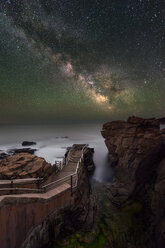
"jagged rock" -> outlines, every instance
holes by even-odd
[[[0,160],[1,160],[7,157],[9,155],[7,153],[3,152],[4,153],[0,153]]]
[[[36,145],[36,142],[24,141],[22,142],[22,146],[29,146]]]
[[[110,193],[109,197],[115,202],[119,205],[123,204],[128,198],[147,182],[151,181],[154,176],[157,169],[157,166],[165,155],[163,149],[164,146],[162,140],[162,136],[160,130],[160,125],[159,121],[154,118],[150,119],[144,119],[137,117],[131,117],[126,121],[114,121],[103,125],[102,134],[105,139],[105,143],[109,151],[111,164],[115,166],[116,170],[116,179],[114,183],[110,186]]]
[[[92,148],[87,148],[84,154],[84,166],[88,169],[86,170],[90,173],[93,173],[95,169],[95,165],[93,159],[94,149]]]
[[[11,149],[6,152],[4,152],[0,153],[0,160],[2,160],[10,156],[21,153],[25,153],[34,154],[37,150],[38,149],[24,148],[19,148],[21,149],[14,148],[16,149]]]
[[[116,177],[115,181],[106,185],[108,192],[108,196],[111,204],[117,206],[119,210],[124,206],[128,206],[132,202],[138,201],[143,207],[143,212],[141,219],[137,227],[135,223],[134,229],[140,233],[140,236],[136,236],[135,242],[137,243],[136,247],[140,248],[144,247],[157,248],[161,248],[165,247],[165,198],[164,200],[165,192],[165,131],[160,129],[160,121],[154,118],[150,119],[145,119],[132,116],[126,121],[115,121],[104,124],[103,127],[102,134],[105,139],[105,143],[109,151],[111,164],[115,167]],[[139,231],[143,226],[143,232]]]
[[[42,158],[32,155],[28,153],[22,153],[11,156],[10,156],[0,162],[0,179],[8,179],[27,178],[32,177],[36,178],[40,177],[41,178],[46,178],[52,173],[53,167]]]

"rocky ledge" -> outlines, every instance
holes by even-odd
[[[138,202],[143,210],[141,214],[141,222],[135,223],[133,228],[136,233],[133,247],[140,247],[138,248],[146,247],[161,248],[165,247],[165,197],[164,199],[165,191],[165,130],[160,130],[160,122],[154,118],[150,119],[144,119],[132,116],[134,117],[129,117],[127,121],[114,121],[103,124],[102,135],[105,139],[105,143],[109,151],[111,165],[115,167],[116,176],[114,182],[106,185],[108,192],[108,197],[112,206],[116,206],[118,209],[122,209]],[[119,247],[131,247],[124,243]],[[136,229],[141,229],[140,232]]]
[[[21,153],[10,156],[0,161],[0,180],[16,179],[25,178],[47,178],[54,170],[54,165],[52,168],[51,164],[47,163],[44,158],[41,158],[36,156],[29,153]]]

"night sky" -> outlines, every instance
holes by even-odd
[[[105,121],[116,119],[126,118],[130,115],[136,115],[146,117],[160,117],[165,116],[165,2],[160,0],[92,0],[0,0],[0,119],[0,123],[33,123],[72,122]]]

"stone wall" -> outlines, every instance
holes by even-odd
[[[57,188],[50,191],[44,194],[30,194],[20,195],[4,196],[0,196],[0,246],[2,248],[19,248],[26,238],[36,226],[40,225],[47,217],[56,210],[60,208],[68,205],[70,201],[71,190],[70,189],[70,185],[64,184]]]

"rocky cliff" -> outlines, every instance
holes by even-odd
[[[134,233],[133,238],[124,238],[124,241],[117,247],[136,247],[140,248],[145,247],[161,248],[165,247],[165,202],[164,198],[165,192],[165,130],[160,130],[160,122],[154,118],[150,119],[144,119],[136,117],[131,117],[126,121],[115,121],[107,123],[103,125],[102,134],[105,139],[105,143],[109,151],[111,165],[115,167],[116,176],[114,182],[106,185],[109,200],[112,206],[117,207],[119,216],[123,210],[123,209],[138,208],[140,213],[138,221],[134,215],[134,224],[130,226],[132,230],[128,232]],[[137,215],[136,210],[135,215]]]

